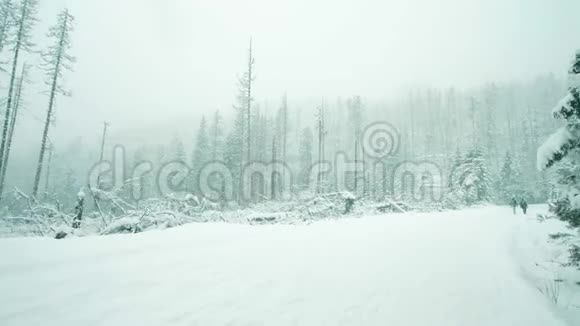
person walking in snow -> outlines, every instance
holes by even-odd
[[[512,197],[511,201],[511,205],[513,210],[513,214],[516,215],[517,211],[518,202],[517,201],[515,197]]]
[[[520,201],[520,206],[522,209],[525,216],[527,213],[528,204],[525,199],[522,198]]]

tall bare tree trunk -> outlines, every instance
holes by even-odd
[[[66,27],[69,18],[65,14],[64,26],[61,31],[59,43],[59,47],[56,58],[55,69],[53,74],[48,109],[42,136],[40,152],[34,182],[32,194],[35,198],[37,196],[44,160],[51,118],[54,107],[56,96],[58,83],[58,79],[64,54]]]
[[[247,162],[249,163],[251,160],[251,118],[252,90],[253,68],[252,40],[250,38],[249,52],[248,71],[247,100],[247,105],[246,109],[247,121]]]
[[[359,146],[358,137],[355,136],[354,155],[355,162],[355,166],[357,166],[358,162],[358,152],[359,152],[358,148]],[[354,173],[355,173],[354,178],[354,190],[355,194],[357,193],[358,189],[358,170],[359,169],[355,168]]]
[[[21,17],[19,24],[12,64],[8,95],[3,126],[2,133],[2,138],[0,144],[0,171],[5,171],[4,161],[9,151],[6,147],[7,140],[10,124],[11,112],[13,101],[14,91],[16,78],[16,74],[20,52],[22,45],[26,21],[28,6],[28,0],[23,0],[25,1],[22,6]],[[2,199],[4,184],[2,176],[0,174],[0,200]]]
[[[283,113],[282,120],[283,118],[282,125],[283,132],[282,137],[282,161],[286,164],[287,164],[286,159],[287,161],[287,145],[288,123],[288,109],[287,100],[287,96],[285,93],[283,100],[283,110],[282,115]]]
[[[105,121],[104,123],[103,121],[103,130],[101,144],[99,159],[99,163],[103,161],[104,159],[104,152],[106,141],[107,132],[109,125],[110,124]],[[97,177],[97,186],[100,190],[101,188],[101,175],[100,175],[102,171],[99,171],[99,175]]]
[[[50,143],[48,147],[48,154],[47,167],[45,175],[45,200],[48,199],[49,195],[50,176],[53,152],[54,148],[52,143]]]
[[[271,175],[271,198],[272,200],[276,200],[276,191],[277,193],[276,184],[276,176],[277,172],[275,168],[274,168]],[[272,141],[272,163],[274,167],[277,159],[276,154],[277,149],[276,142],[276,136],[273,136]]]
[[[35,198],[38,193],[40,179],[41,177],[45,153],[46,149],[46,145],[48,137],[49,128],[53,110],[56,94],[56,90],[57,76],[55,73],[53,85],[50,95],[49,105],[48,109],[41,141],[41,146],[34,182],[32,194]]]
[[[12,146],[12,142],[15,130],[18,112],[22,104],[22,98],[23,84],[26,78],[28,67],[25,63],[22,69],[22,73],[18,80],[17,84],[18,83],[15,96],[15,103],[13,112],[11,116],[5,153],[1,167],[0,176],[0,193],[2,192],[5,182],[7,166],[8,166],[9,156]]]
[[[324,107],[320,105],[319,110],[318,119],[318,127],[319,131],[318,140],[318,162],[317,187],[317,193],[321,193],[322,191],[323,175],[322,177],[321,163],[324,162],[325,157],[324,156],[324,149],[325,151],[324,144],[325,131],[324,112]]]

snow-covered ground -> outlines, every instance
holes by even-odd
[[[487,207],[462,211],[426,214],[396,214],[318,222],[310,225],[273,225],[259,226],[220,224],[193,224],[174,229],[137,234],[55,240],[44,238],[17,238],[0,240],[0,325],[317,325],[453,325],[528,326],[575,325],[574,318],[580,317],[579,294],[572,278],[579,274],[569,273],[565,282],[557,282],[561,293],[558,304],[552,303],[551,295],[545,293],[560,267],[544,263],[565,253],[546,242],[548,233],[563,229],[561,225],[554,222],[537,223],[534,214],[542,207],[532,207],[529,217],[513,216],[507,207]]]

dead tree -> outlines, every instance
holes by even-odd
[[[109,123],[105,121],[104,123],[103,121],[103,130],[101,142],[100,152],[99,159],[99,163],[102,163],[104,159],[104,151],[106,142],[106,138],[109,125]],[[101,172],[103,171],[99,171],[99,175],[97,177],[97,186],[100,190],[101,188]]]
[[[66,94],[60,82],[64,70],[72,70],[71,64],[76,60],[67,53],[71,46],[71,36],[73,29],[74,17],[65,9],[58,15],[57,24],[50,28],[48,35],[56,42],[43,54],[44,63],[48,79],[46,82],[50,88],[49,103],[43,132],[41,142],[41,146],[33,188],[33,197],[37,196],[43,166],[47,140],[54,107],[57,94]]]
[[[0,189],[1,189],[5,183],[6,173],[10,154],[10,150],[12,147],[12,142],[15,130],[17,119],[18,113],[23,104],[22,96],[23,92],[23,86],[27,76],[29,65],[24,64],[22,69],[21,76],[18,78],[16,91],[15,96],[15,102],[13,111],[10,118],[10,122],[5,153],[3,157],[3,161],[1,165],[0,176]],[[0,194],[2,191],[0,190]]]
[[[325,126],[324,107],[320,106],[318,110],[318,162],[317,185],[317,193],[321,193],[322,191],[323,176],[322,175],[322,168],[321,166],[325,159],[325,143],[326,131]]]
[[[16,14],[15,24],[17,28],[14,39],[11,43],[13,52],[12,65],[8,90],[8,94],[7,98],[2,131],[2,137],[0,143],[0,171],[5,170],[4,165],[4,157],[11,149],[6,147],[15,93],[16,83],[16,79],[19,58],[22,51],[30,51],[32,44],[30,40],[32,35],[32,30],[35,24],[38,0],[22,0]],[[0,178],[0,199],[1,199],[4,186],[2,178]]]
[[[46,166],[45,181],[45,200],[47,200],[49,196],[50,176],[52,160],[53,153],[54,149],[54,145],[49,140],[48,151],[48,158]]]
[[[288,111],[287,96],[285,93],[282,100],[281,115],[281,121],[282,153],[282,161],[286,164],[287,164],[286,159],[287,161],[287,145],[288,123]]]
[[[276,200],[277,191],[276,186],[277,188],[276,178],[277,172],[275,166],[277,159],[276,153],[277,151],[277,145],[276,136],[272,136],[272,163],[273,169],[271,175],[271,181],[270,179],[271,185],[271,200]]]
[[[253,103],[252,93],[253,81],[255,80],[254,71],[254,66],[255,62],[253,55],[252,41],[251,38],[248,53],[248,64],[247,69],[238,80],[238,88],[239,92],[237,98],[237,103],[235,107],[239,115],[236,128],[238,128],[239,140],[239,166],[240,174],[239,191],[238,195],[243,193],[244,186],[241,180],[244,165],[252,160],[252,134],[251,130],[252,124],[251,122],[252,118],[252,101]],[[242,203],[241,196],[238,196],[238,202]]]
[[[247,71],[246,75],[247,75],[245,87],[246,86],[247,97],[246,100],[246,108],[247,130],[247,162],[249,163],[251,160],[251,116],[252,94],[252,86],[254,79],[253,72],[254,60],[252,52],[252,40],[250,39],[248,64]]]
[[[6,45],[8,36],[9,36],[13,18],[14,14],[14,6],[11,0],[3,0],[0,4],[0,52],[3,50],[5,45]]]

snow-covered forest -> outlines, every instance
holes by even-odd
[[[127,165],[134,166],[142,161],[151,161],[156,168],[169,162],[181,161],[190,166],[195,177],[205,164],[216,160],[223,161],[236,173],[239,162],[248,162],[247,147],[251,148],[249,161],[269,162],[275,160],[285,162],[296,175],[292,189],[298,191],[308,186],[309,180],[300,177],[320,158],[327,159],[342,151],[352,160],[365,161],[365,153],[360,146],[360,134],[375,122],[386,121],[396,127],[400,145],[399,150],[383,160],[393,167],[404,162],[417,162],[428,161],[437,164],[446,177],[454,166],[473,156],[480,160],[486,171],[486,196],[476,200],[505,203],[514,195],[523,196],[538,204],[549,199],[550,186],[546,175],[536,170],[536,150],[542,142],[559,125],[547,112],[566,92],[565,80],[550,74],[522,84],[503,84],[491,82],[473,90],[449,89],[414,89],[400,98],[390,101],[371,101],[360,95],[347,95],[334,99],[325,99],[308,107],[294,103],[288,95],[281,95],[279,102],[267,109],[257,100],[252,100],[250,115],[251,132],[248,146],[245,90],[241,90],[239,101],[227,113],[221,110],[205,115],[192,132],[189,141],[176,134],[169,136],[166,142],[158,144],[129,144],[125,149]],[[63,202],[85,184],[87,171],[99,160],[100,143],[89,145],[77,140],[55,153],[53,164],[58,167],[42,189]],[[146,181],[156,178],[154,171],[136,183],[143,188],[143,199],[160,196],[157,188]],[[367,157],[366,169],[360,176],[359,193],[364,191],[363,183],[372,181],[372,161]],[[105,140],[104,159],[112,159],[114,145]],[[175,189],[195,193],[195,179]],[[339,191],[345,189],[335,189],[330,179],[324,191]],[[256,201],[266,200],[266,190],[262,189],[262,196],[257,196]],[[370,191],[378,191],[378,185],[366,184]],[[232,119],[223,118],[233,112],[237,115]]]
[[[580,9],[578,3],[528,4],[515,0],[466,5],[458,0],[437,4],[424,0],[383,4],[363,0],[364,5],[295,1],[277,5],[253,0],[246,6],[219,1],[205,6],[184,1],[173,3],[105,0],[94,3],[79,1],[0,0],[0,294],[0,325],[56,324],[317,325],[576,325],[580,318],[580,46],[572,41],[580,29],[572,14]],[[170,294],[178,289],[194,293],[188,296]]]
[[[554,184],[550,182],[550,172],[540,172],[536,167],[536,150],[559,124],[547,111],[566,93],[566,80],[550,74],[522,83],[487,83],[476,89],[449,88],[445,89],[420,88],[411,90],[394,100],[372,101],[361,95],[347,95],[333,99],[321,99],[320,103],[305,103],[284,94],[273,104],[266,105],[259,100],[259,94],[251,94],[251,87],[260,80],[251,76],[251,69],[260,64],[255,51],[251,54],[252,64],[241,68],[238,93],[231,108],[207,113],[190,131],[190,141],[170,130],[165,140],[158,143],[114,142],[109,137],[113,128],[105,122],[97,133],[100,141],[88,145],[79,138],[55,148],[48,146],[35,198],[38,202],[66,213],[73,213],[79,190],[89,195],[86,214],[97,214],[100,205],[107,208],[98,214],[110,216],[126,213],[127,209],[145,210],[149,202],[167,199],[181,201],[196,198],[186,205],[197,211],[208,209],[226,211],[262,203],[311,198],[319,194],[352,193],[360,200],[383,203],[386,197],[418,208],[453,209],[485,203],[508,204],[513,197],[524,198],[530,203],[546,203],[554,194]],[[15,188],[8,187],[4,214],[18,216],[29,209],[30,181],[19,179]],[[262,180],[252,180],[240,187],[242,166],[255,162],[267,164],[278,162],[283,164],[277,169],[266,166],[257,170]],[[329,173],[319,172],[319,162],[330,162]],[[360,163],[349,171],[344,171],[346,162]],[[123,164],[124,174],[111,167],[115,164]],[[386,151],[378,156],[372,150]],[[250,52],[239,54],[250,59]]]

